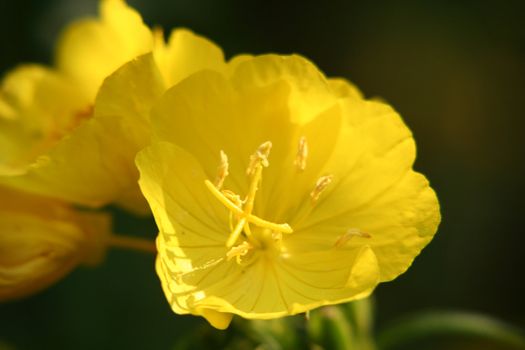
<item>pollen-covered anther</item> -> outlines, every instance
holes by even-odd
[[[305,137],[303,136],[299,139],[297,155],[294,164],[296,167],[298,171],[304,171],[306,167],[306,162],[308,154],[308,145]]]
[[[229,167],[228,158],[226,154],[222,149],[220,152],[220,164],[218,168],[218,172],[217,177],[215,181],[215,186],[219,189],[221,189],[224,183],[224,181],[229,174]]]
[[[324,191],[333,180],[333,175],[324,175],[326,176],[321,176],[317,181],[313,190],[310,194],[311,199],[313,204],[315,204],[318,200],[323,191]]]
[[[259,146],[255,153],[250,156],[250,162],[246,171],[246,175],[253,175],[258,165],[262,165],[264,167],[269,167],[268,157],[272,147],[271,141],[266,141]]]
[[[236,246],[234,246],[226,253],[226,257],[229,262],[232,258],[236,258],[237,265],[241,263],[241,258],[247,254],[253,247],[249,242],[245,241],[240,244]]]
[[[369,238],[372,236],[368,233],[364,232],[357,228],[352,228],[347,230],[347,232],[340,236],[339,236],[334,245],[334,247],[339,248],[343,246],[348,242],[354,237]]]

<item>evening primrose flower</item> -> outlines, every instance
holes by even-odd
[[[1,180],[5,185],[87,206],[98,207],[113,202],[135,212],[146,213],[149,209],[137,185],[138,173],[134,165],[134,156],[149,140],[149,108],[165,89],[198,70],[205,68],[220,70],[225,66],[222,51],[211,42],[184,29],[174,30],[166,43],[160,30],[152,30],[143,23],[140,15],[121,0],[101,0],[100,5],[100,18],[79,20],[67,28],[59,41],[56,57],[56,67],[50,68],[35,64],[20,66],[5,77],[0,88],[0,174],[9,176]]]
[[[81,121],[92,116],[95,96],[104,79],[123,64],[140,55],[151,51],[153,44],[153,35],[135,12],[127,7],[123,1],[113,0],[101,1],[101,18],[81,20],[73,23],[64,33],[59,41],[56,57],[56,67],[48,67],[36,64],[21,65],[6,76],[2,83],[0,98],[0,111],[2,150],[2,172],[23,173],[39,155],[50,149],[62,138],[79,125]]]
[[[107,215],[100,213],[84,213],[76,211],[62,203],[51,199],[25,194],[8,189],[0,187],[0,196],[4,199],[0,203],[0,301],[4,301],[24,297],[38,292],[50,286],[62,278],[78,265],[83,264],[93,265],[99,263],[104,254],[106,244],[110,231],[110,221]]]
[[[241,56],[233,60],[228,73],[204,71],[193,75],[167,91],[152,110],[153,143],[137,155],[141,188],[151,207],[160,231],[157,241],[158,255],[156,267],[165,294],[175,313],[201,315],[217,328],[226,328],[234,314],[251,319],[268,319],[301,313],[323,305],[346,302],[368,296],[379,282],[392,280],[407,269],[415,257],[432,238],[440,220],[438,201],[424,176],[412,170],[415,154],[415,145],[410,131],[396,112],[385,103],[364,99],[356,88],[341,79],[327,79],[307,60],[298,56],[265,55],[258,57]]]

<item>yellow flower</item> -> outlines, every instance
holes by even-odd
[[[55,69],[37,65],[25,65],[16,69],[5,78],[0,89],[0,174],[11,176],[0,181],[12,187],[93,207],[98,207],[113,202],[136,212],[148,212],[147,204],[137,185],[138,173],[134,165],[134,156],[149,140],[148,109],[166,88],[194,72],[206,68],[221,70],[225,64],[221,50],[211,42],[184,29],[173,30],[166,45],[160,30],[151,31],[143,22],[140,15],[120,0],[101,0],[100,19],[86,19],[75,22],[67,29],[59,41]]]
[[[105,214],[85,213],[77,212],[62,203],[47,198],[28,195],[0,187],[0,196],[5,199],[0,202],[0,302],[23,297],[38,292],[56,282],[68,273],[80,263],[92,265],[97,263],[102,259],[110,229],[109,217]]]
[[[141,175],[139,183],[152,209],[159,229],[157,269],[166,297],[176,313],[202,315],[217,328],[227,328],[233,314],[252,319],[268,319],[301,313],[323,305],[345,302],[368,296],[378,283],[391,280],[405,271],[422,248],[432,239],[440,220],[438,202],[425,177],[412,170],[415,154],[415,146],[411,133],[396,112],[384,103],[363,99],[358,90],[343,80],[326,79],[313,64],[298,56],[267,55],[253,58],[245,56],[234,59],[227,73],[205,71],[194,74],[165,93],[152,110],[153,144],[138,154],[137,162]]]

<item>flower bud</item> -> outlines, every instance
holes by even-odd
[[[0,194],[4,200],[0,205],[0,301],[4,301],[24,297],[45,289],[65,276],[80,263],[93,264],[100,260],[109,228],[109,221],[105,215],[96,213],[79,213],[59,202],[45,198],[27,195],[10,190],[0,188]]]

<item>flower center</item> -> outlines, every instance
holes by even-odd
[[[221,151],[221,162],[219,167],[218,176],[214,185],[210,180],[205,180],[205,185],[218,200],[229,209],[231,231],[226,243],[226,247],[231,249],[226,254],[228,261],[234,257],[240,264],[240,259],[247,254],[254,248],[264,250],[277,247],[280,240],[283,234],[289,234],[293,232],[292,228],[286,223],[281,224],[268,221],[253,214],[254,203],[257,191],[262,180],[262,170],[269,165],[268,158],[272,145],[271,141],[267,141],[260,145],[254,154],[250,157],[250,161],[246,173],[250,180],[249,185],[248,192],[244,199],[232,191],[228,190],[221,190],[225,178],[228,174],[228,159],[225,153]],[[251,225],[255,226],[253,229]]]
[[[239,265],[242,259],[255,249],[262,252],[282,254],[282,244],[283,234],[290,234],[294,230],[286,223],[277,223],[268,221],[253,214],[254,205],[256,194],[262,180],[262,170],[269,165],[268,157],[272,146],[272,142],[268,141],[260,145],[255,153],[251,155],[246,174],[249,178],[248,192],[244,198],[230,190],[222,189],[225,179],[229,175],[228,166],[228,158],[224,151],[220,150],[220,164],[218,168],[218,173],[215,183],[205,179],[205,184],[208,189],[229,211],[230,233],[225,243],[227,248],[226,259],[231,261],[234,257]],[[310,194],[311,204],[311,211],[316,204],[322,194],[333,180],[333,175],[324,175],[318,179]],[[302,136],[299,140],[298,151],[294,164],[299,174],[305,170],[308,151],[306,139]],[[342,248],[355,236],[370,238],[370,234],[362,232],[356,228],[352,228],[337,238],[334,244],[334,248]]]

